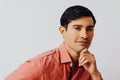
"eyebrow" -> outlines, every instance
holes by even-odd
[[[83,27],[81,26],[83,25],[76,24],[74,25],[73,26]]]
[[[76,24],[72,26],[76,27],[74,26],[82,27],[82,25]],[[88,25],[90,26],[86,26],[89,27],[94,28],[94,25]]]

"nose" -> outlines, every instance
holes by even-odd
[[[88,38],[88,34],[86,30],[87,29],[83,29],[79,32],[81,33],[79,34],[81,38],[85,39]]]

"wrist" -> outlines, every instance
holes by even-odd
[[[89,74],[92,76],[93,80],[103,80],[100,72],[99,71]]]

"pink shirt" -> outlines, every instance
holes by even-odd
[[[70,63],[71,65],[72,61],[67,51],[66,50],[64,43],[59,46],[59,47],[39,55],[39,56],[36,57],[29,60],[24,63],[17,69],[12,73],[5,78],[5,80],[92,80],[92,79],[89,73],[82,67],[76,66],[72,71],[71,73],[71,68]],[[71,79],[69,79],[70,77],[71,74]]]

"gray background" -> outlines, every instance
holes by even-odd
[[[28,59],[33,57],[47,50],[52,49],[58,46],[62,43],[63,40],[58,30],[59,26],[59,19],[64,10],[69,7],[69,6],[78,4],[83,5],[87,7],[92,10],[97,20],[97,23],[95,29],[95,34],[92,45],[91,44],[90,51],[95,54],[97,60],[97,64],[99,69],[101,72],[104,79],[105,80],[120,80],[120,69],[119,71],[120,65],[119,61],[120,51],[120,35],[119,37],[120,31],[119,32],[120,26],[120,1],[118,0],[0,0],[0,56],[0,80],[2,80],[5,76],[9,74],[14,70],[21,64]]]

